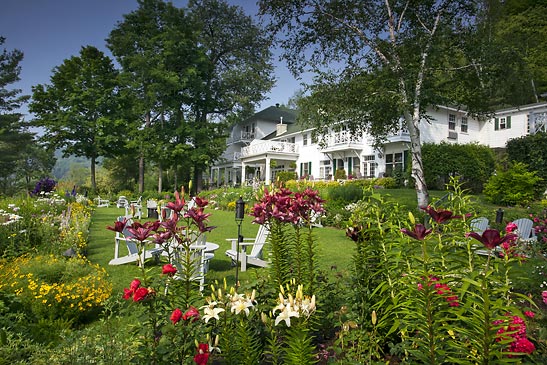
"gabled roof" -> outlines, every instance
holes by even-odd
[[[239,124],[246,124],[250,122],[259,120],[272,122],[279,123],[282,116],[284,124],[292,124],[295,122],[298,111],[284,107],[277,104],[276,106],[272,106],[262,110],[256,113],[250,117],[240,122]]]

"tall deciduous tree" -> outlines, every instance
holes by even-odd
[[[274,83],[272,59],[270,48],[270,41],[266,36],[265,30],[260,26],[238,6],[231,6],[224,0],[193,0],[188,3],[194,26],[198,32],[198,43],[204,57],[199,67],[199,79],[192,92],[191,104],[187,114],[187,118],[194,132],[191,139],[195,186],[200,190],[202,173],[209,163],[217,159],[225,149],[225,125],[219,124],[220,120],[228,120],[250,114],[258,103],[264,99],[264,93],[270,90]]]
[[[35,114],[34,125],[44,128],[44,134],[39,138],[51,148],[61,148],[65,157],[71,155],[86,157],[90,160],[91,182],[92,191],[96,191],[95,172],[98,157],[102,156],[106,157],[111,156],[117,152],[120,144],[120,137],[123,131],[123,122],[118,118],[120,111],[118,74],[111,60],[95,47],[87,46],[81,49],[79,56],[74,56],[64,61],[62,65],[56,67],[50,79],[51,84],[47,85],[40,84],[33,87],[33,97],[29,110]]]
[[[180,77],[187,74],[192,67],[195,55],[194,49],[193,32],[183,10],[174,7],[172,3],[167,3],[161,0],[138,0],[139,8],[131,13],[124,15],[124,20],[111,31],[106,44],[122,67],[122,76],[127,83],[129,94],[133,102],[132,110],[133,114],[132,128],[128,128],[128,133],[131,137],[130,147],[135,148],[139,155],[139,192],[144,191],[145,160],[154,158],[154,152],[160,149],[167,149],[171,138],[162,139],[151,127],[169,112],[166,105],[166,98],[174,96],[184,97],[184,93],[179,93],[186,84],[186,80]],[[175,70],[168,68],[173,59],[180,61]]]
[[[269,1],[259,1],[261,13],[270,15],[272,31],[284,35],[279,39],[289,66],[296,75],[305,70],[318,72],[319,76],[311,90],[312,96],[302,103],[302,116],[316,123],[319,133],[324,133],[330,128],[343,125],[354,132],[365,131],[379,137],[397,129],[402,117],[411,139],[411,172],[415,182],[418,206],[428,206],[429,196],[424,176],[419,125],[426,115],[426,108],[442,102],[458,103],[459,99],[447,100],[446,85],[458,80],[458,72],[467,72],[466,82],[474,88],[465,88],[465,95],[452,93],[451,97],[465,96],[468,100],[482,91],[479,79],[482,75],[480,60],[468,61],[465,41],[469,39],[477,23],[482,19],[478,0],[425,0],[421,1],[391,0],[352,1],[340,0],[291,0]]]
[[[226,124],[220,120],[229,119],[239,113],[248,113],[263,97],[273,84],[271,57],[268,40],[259,26],[238,7],[230,6],[222,0],[189,1],[187,9],[179,9],[160,0],[139,0],[139,8],[125,17],[111,33],[107,41],[109,47],[132,81],[130,85],[134,92],[138,114],[142,121],[136,140],[141,146],[140,189],[144,189],[144,156],[160,165],[169,164],[176,169],[181,166],[181,161],[190,161],[196,183],[192,185],[199,188],[201,174],[210,162],[218,158],[225,148]]]

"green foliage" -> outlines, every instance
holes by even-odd
[[[113,155],[118,149],[122,142],[123,124],[117,119],[119,115],[118,74],[111,60],[95,47],[88,46],[81,49],[79,57],[73,57],[66,60],[54,70],[50,85],[36,85],[33,91],[33,99],[29,106],[29,110],[37,117],[33,122],[35,126],[44,128],[44,133],[40,139],[52,149],[60,148],[66,156],[71,155],[87,157],[93,166],[97,163],[98,157]],[[96,190],[95,177],[95,170],[91,168],[91,189]]]
[[[447,183],[449,183],[451,176],[459,176],[465,187],[474,193],[478,193],[482,191],[484,185],[488,180],[494,170],[494,156],[492,150],[486,146],[482,146],[477,144],[454,144],[443,142],[436,144],[425,143],[422,147],[422,153],[426,182],[430,189],[444,190]]]
[[[525,206],[540,197],[543,191],[543,180],[533,171],[529,171],[527,165],[519,162],[513,164],[505,171],[499,171],[491,177],[485,186],[484,193],[488,200],[494,203],[502,205],[518,205]]]
[[[538,133],[511,139],[507,142],[506,147],[507,154],[509,162],[518,162],[527,164],[529,170],[536,172],[537,176],[541,177],[543,181],[543,187],[547,188],[547,147],[547,133],[543,132],[538,132]]]
[[[276,173],[276,179],[280,182],[286,182],[292,180],[296,180],[297,178],[297,173],[293,171],[281,171]]]
[[[346,173],[344,169],[337,169],[335,172],[334,176],[334,180],[343,180],[347,179],[347,177]]]

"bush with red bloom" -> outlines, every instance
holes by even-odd
[[[186,320],[190,320],[195,321],[199,319],[200,318],[200,314],[197,308],[190,306],[188,310],[183,314],[182,319],[186,321]]]
[[[523,353],[530,354],[535,350],[535,346],[527,337],[526,325],[523,319],[518,316],[510,316],[510,320],[500,320],[494,321],[493,325],[502,325],[497,332],[496,342],[512,340],[509,345],[508,351],[514,353]]]
[[[426,236],[430,234],[432,231],[432,229],[426,229],[426,227],[422,224],[417,223],[419,224],[416,224],[413,230],[405,229],[407,228],[402,228],[400,231],[405,234],[417,240],[424,240]]]
[[[543,291],[542,294],[542,299],[544,304],[547,304],[547,291]]]
[[[174,265],[170,264],[167,264],[162,267],[162,273],[163,275],[174,276],[177,271],[177,269]]]
[[[517,230],[518,228],[518,227],[515,223],[511,222],[507,224],[505,228],[506,232],[507,233],[511,233]]]
[[[482,235],[476,232],[470,232],[466,233],[466,237],[470,237],[475,239],[482,243],[486,247],[489,249],[494,249],[505,242],[509,242],[517,239],[517,235],[510,233],[502,237],[499,231],[494,229],[486,229],[482,234]]]
[[[142,287],[138,287],[140,288],[136,289],[133,295],[133,300],[134,302],[138,302],[143,301],[153,294],[153,291],[148,289],[149,288]]]
[[[176,308],[172,313],[170,317],[171,322],[175,325],[176,324],[181,320],[183,315],[181,310],[178,308]]]
[[[531,311],[524,311],[523,314],[528,317],[530,318],[534,318],[535,317],[535,313]]]
[[[129,300],[134,294],[136,290],[140,287],[141,283],[139,279],[134,279],[130,284],[130,285],[129,289],[125,288],[124,289],[123,299]]]
[[[200,343],[198,346],[198,353],[193,357],[194,362],[198,365],[206,365],[208,361],[209,357],[209,348],[208,344]]]

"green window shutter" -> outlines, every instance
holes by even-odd
[[[312,163],[310,162],[312,161],[308,162],[308,174],[311,175],[312,175],[311,165]]]
[[[511,116],[507,116],[506,119],[506,128],[509,129],[511,128]]]
[[[352,157],[348,157],[348,175],[351,175],[352,174],[352,170],[353,164]]]
[[[336,171],[337,167],[337,160],[335,159],[333,159],[333,173]]]
[[[495,130],[499,130],[499,118],[495,118]]]
[[[300,172],[299,176],[301,177],[303,173],[303,163],[300,163]]]

